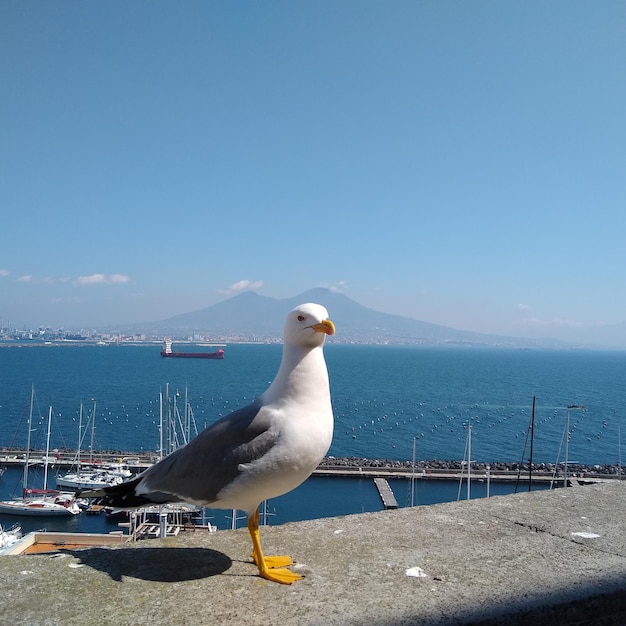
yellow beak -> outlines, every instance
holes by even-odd
[[[328,335],[332,335],[335,334],[335,327],[332,321],[326,319],[319,323],[320,324],[315,324],[311,326],[316,332],[322,332]]]

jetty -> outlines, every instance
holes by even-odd
[[[391,488],[387,480],[383,478],[378,477],[374,478],[374,482],[384,506],[385,510],[394,509],[398,509],[398,504]]]

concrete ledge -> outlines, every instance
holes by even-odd
[[[291,554],[300,564],[295,568],[307,578],[288,587],[261,580],[249,559],[250,545],[247,531],[191,532],[172,538],[106,548],[72,550],[53,555],[7,556],[0,560],[0,623],[73,626],[94,620],[101,625],[172,623],[177,624],[339,624],[343,625],[452,624],[625,624],[626,618],[626,483],[612,483],[310,521],[261,529],[265,552]]]

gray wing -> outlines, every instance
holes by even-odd
[[[156,500],[165,501],[168,495],[175,496],[177,500],[188,500],[206,503],[215,502],[220,491],[240,474],[239,464],[249,463],[260,458],[275,445],[275,437],[269,432],[270,420],[261,410],[261,404],[257,401],[252,404],[233,412],[208,427],[187,445],[180,448],[140,475],[136,491]]]

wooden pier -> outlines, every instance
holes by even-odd
[[[383,478],[374,478],[374,482],[377,488],[382,501],[384,506],[386,510],[391,509],[398,509],[398,504],[387,480]]]

